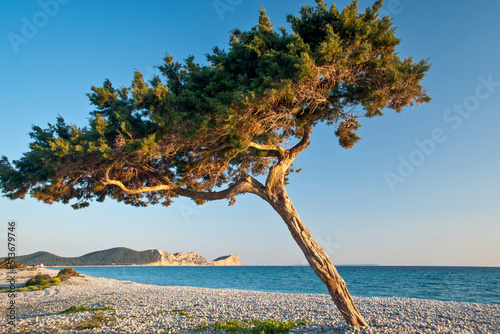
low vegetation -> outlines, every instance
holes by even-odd
[[[97,328],[101,328],[104,325],[114,324],[116,321],[115,317],[111,315],[107,315],[103,312],[98,312],[94,314],[90,317],[91,318],[82,321],[76,324],[75,327],[81,330],[85,330]]]
[[[153,316],[157,316],[162,314],[169,313],[173,315],[177,315],[184,316],[188,318],[194,318],[194,315],[189,310],[185,309],[174,309],[172,310],[159,310],[148,315]]]
[[[21,292],[26,291],[34,291],[43,290],[53,286],[59,285],[61,281],[66,281],[72,277],[84,277],[71,268],[66,268],[61,270],[56,277],[52,277],[48,275],[44,274],[39,274],[29,279],[25,282],[24,287],[13,290]],[[10,292],[11,290],[4,289],[0,289],[2,293]]]
[[[72,277],[84,277],[72,268],[65,268],[61,270],[60,270],[57,276],[63,281],[65,281],[71,278]]]
[[[58,285],[60,282],[60,278],[58,277],[51,278],[49,275],[44,275],[40,274],[30,278],[27,282],[26,280],[25,287],[21,288],[17,291],[32,291],[43,290],[52,286]]]
[[[183,309],[174,309],[170,312],[175,315],[180,315],[185,316],[189,318],[193,317],[193,316],[189,310]]]
[[[268,320],[254,319],[249,321],[231,320],[217,322],[213,325],[204,324],[197,327],[196,330],[199,331],[212,330],[218,332],[226,332],[240,334],[272,334],[287,333],[296,326],[304,325],[310,322],[306,320],[294,321],[286,321]]]
[[[78,305],[80,306],[72,306],[66,310],[59,313],[62,314],[69,314],[83,312],[91,312],[100,311],[115,310],[111,307],[89,307],[82,305]]]
[[[86,330],[96,328],[100,328],[104,325],[107,325],[116,323],[115,313],[112,315],[108,315],[102,311],[113,311],[115,310],[111,307],[106,306],[102,307],[90,307],[82,305],[73,306],[59,313],[61,314],[70,314],[84,312],[96,312],[89,318],[81,321],[77,323],[74,327],[82,330]]]
[[[170,312],[169,310],[161,310],[154,312],[148,315],[151,316],[156,316],[167,313],[171,313]]]
[[[25,286],[35,285],[39,285],[46,281],[48,281],[52,278],[48,275],[39,274],[31,278],[27,281],[26,280]]]
[[[6,258],[0,262],[0,269],[9,269],[13,270],[14,269],[22,271],[22,270],[27,269],[27,266],[24,264],[20,262],[10,258]]]

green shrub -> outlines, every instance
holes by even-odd
[[[50,287],[51,285],[49,280],[45,280],[41,282],[38,287],[40,289],[45,289]]]
[[[60,282],[60,278],[58,277],[51,278],[49,275],[45,275],[39,274],[34,277],[30,278],[25,284],[24,288],[19,289],[19,291],[33,291],[42,290],[50,287],[54,285],[58,285]]]
[[[51,278],[49,275],[45,275],[39,274],[35,276],[26,281],[25,286],[35,285],[39,285],[43,283],[42,282],[46,281],[49,282]]]
[[[84,277],[81,275],[72,268],[65,268],[61,270],[60,270],[57,276],[63,279],[63,280],[68,279],[71,277]]]
[[[53,278],[49,281],[50,285],[58,285],[60,283],[60,279],[59,277],[55,277]]]

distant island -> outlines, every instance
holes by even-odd
[[[61,257],[51,253],[42,251],[26,255],[16,257],[17,260],[29,266],[42,264],[45,266],[101,266],[124,265],[157,266],[242,266],[238,254],[223,256],[213,260],[209,260],[193,252],[187,253],[174,253],[166,252],[156,249],[141,251],[137,251],[123,247],[118,247],[105,250],[98,251],[86,254],[79,257]]]

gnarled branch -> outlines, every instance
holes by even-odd
[[[278,145],[270,145],[260,144],[253,142],[251,142],[248,146],[261,151],[267,151],[274,152],[277,157],[279,158],[283,157],[283,156],[287,150]]]
[[[294,158],[306,148],[309,146],[310,142],[310,137],[312,133],[312,125],[313,124],[309,123],[304,126],[304,133],[301,140],[293,147],[289,150],[293,158]]]
[[[126,186],[119,180],[114,180],[109,177],[109,173],[110,169],[107,169],[105,173],[105,180],[100,182],[104,185],[113,185],[117,186],[129,195],[133,195],[147,192],[164,191],[171,191],[181,196],[188,197],[194,199],[211,201],[212,200],[217,200],[230,198],[243,193],[253,193],[260,196],[264,193],[265,188],[260,182],[253,177],[249,176],[244,179],[240,179],[231,186],[224,190],[212,192],[213,191],[196,191],[180,187],[166,180],[168,184],[161,184],[156,186],[131,189]]]
[[[100,182],[104,185],[113,185],[117,186],[123,190],[126,193],[130,195],[138,194],[142,193],[147,192],[161,191],[172,190],[172,186],[164,184],[159,185],[151,187],[143,187],[135,189],[130,189],[125,186],[121,181],[110,179],[109,174],[110,169],[108,168],[105,173],[105,180]]]

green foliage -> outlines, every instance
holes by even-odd
[[[39,285],[45,282],[48,283],[51,279],[52,278],[48,275],[39,274],[35,276],[26,281],[25,284],[26,287],[32,285]]]
[[[233,320],[223,321],[218,321],[212,326],[205,324],[198,326],[195,330],[200,331],[208,329],[212,329],[216,331],[240,334],[246,333],[251,334],[272,334],[287,333],[296,326],[308,324],[310,322],[305,320],[297,321],[288,321],[266,320],[255,319],[248,321]]]
[[[273,147],[302,139],[307,129],[323,121],[333,127],[342,147],[350,148],[357,142],[358,118],[380,116],[385,108],[400,112],[404,107],[431,101],[420,83],[430,66],[426,60],[414,62],[412,58],[400,59],[396,51],[399,42],[390,17],[378,14],[383,1],[377,0],[372,7],[361,13],[355,0],[340,12],[333,3],[329,9],[323,1],[318,0],[316,7],[303,6],[298,16],[289,15],[287,19],[291,26],[291,34],[282,28],[274,29],[270,19],[262,8],[257,25],[248,31],[232,30],[227,51],[216,47],[207,55],[208,65],[199,65],[192,56],[180,64],[168,52],[158,68],[161,74],[147,83],[140,72],[135,72],[130,87],[116,88],[106,79],[101,87],[92,87],[88,97],[94,106],[88,127],[67,124],[62,117],[45,129],[38,126],[32,128],[30,151],[11,164],[5,156],[0,159],[0,189],[10,199],[24,198],[28,194],[46,203],[71,203],[75,209],[87,207],[92,200],[103,201],[108,198],[136,206],[155,204],[170,205],[175,197],[191,192],[210,192],[253,176],[265,174],[278,159],[275,151],[256,148],[256,144]],[[228,196],[231,204],[235,196]],[[196,203],[204,203],[199,197]]]
[[[62,314],[68,314],[84,312],[104,311],[109,310],[115,310],[111,307],[89,307],[82,305],[78,305],[80,306],[72,306],[66,310],[59,313]]]
[[[168,313],[172,312],[168,310],[160,310],[149,314],[149,316],[156,316],[167,313]]]
[[[50,286],[51,285],[58,285],[60,282],[60,277],[55,277],[53,278],[49,281]]]
[[[54,286],[60,284],[60,278],[58,277],[51,278],[49,275],[44,275],[40,274],[31,278],[25,282],[25,287],[23,288],[18,289],[17,291],[34,291],[46,289],[52,286]]]
[[[75,327],[76,327],[81,330],[100,328],[105,324],[110,324],[115,322],[116,321],[114,317],[112,316],[106,315],[106,314],[102,312],[98,312],[94,314],[89,318],[78,323]]]

